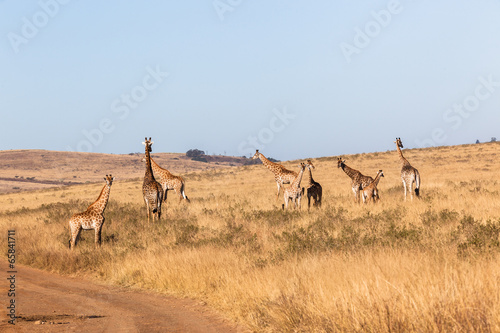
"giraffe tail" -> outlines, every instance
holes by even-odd
[[[415,169],[415,179],[416,185],[415,190],[415,194],[418,198],[420,195],[420,176],[418,170]]]
[[[181,193],[184,199],[189,203],[190,203],[190,200],[185,193],[185,184],[186,183],[182,182],[181,191]]]

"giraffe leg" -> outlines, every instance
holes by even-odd
[[[297,205],[299,210],[301,210],[301,196],[300,193],[297,199]]]
[[[405,180],[403,180],[404,190],[404,199],[406,202],[407,198],[407,188]]]
[[[95,228],[95,247],[96,249],[100,247],[101,245],[101,226]]]
[[[277,196],[277,200],[279,197],[279,196],[281,188],[281,185],[278,181],[277,183],[277,189],[278,187]]]
[[[82,228],[81,229],[81,226],[74,228],[71,232],[70,249],[73,250],[74,250],[75,247]]]
[[[147,212],[148,224],[150,223],[150,212],[149,201],[146,201],[146,208]]]
[[[359,187],[353,187],[353,190],[355,198],[355,202],[358,203],[360,202],[360,197],[359,199],[360,194]]]
[[[311,196],[309,188],[307,193],[308,203],[308,211],[310,208]]]
[[[413,201],[413,180],[414,179],[410,180],[409,185],[409,189],[410,193],[411,201]]]

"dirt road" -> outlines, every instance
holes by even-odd
[[[15,326],[9,324],[7,315],[10,299],[8,295],[9,281],[8,267],[6,261],[0,261],[1,297],[2,316],[0,320],[0,332],[243,332],[247,330],[229,322],[206,306],[196,301],[185,299],[177,299],[172,297],[102,285],[80,279],[65,277],[22,266],[16,264],[15,296],[17,320]]]

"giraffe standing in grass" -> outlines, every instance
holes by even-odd
[[[304,187],[307,191],[308,205],[308,210],[310,207],[312,197],[313,199],[313,206],[320,207],[322,198],[322,188],[320,184],[315,181],[312,176],[312,171],[315,167],[310,159],[308,159],[306,165],[308,169],[308,173],[306,175]]]
[[[143,143],[145,145],[146,167],[145,174],[143,184],[143,196],[146,206],[148,218],[148,224],[150,220],[150,212],[152,209],[153,217],[153,222],[155,219],[155,213],[158,220],[161,218],[161,208],[163,195],[163,191],[162,187],[155,179],[153,175],[151,164],[150,152],[152,151],[151,146],[153,143],[149,137],[149,141],[146,137]]]
[[[345,164],[345,160],[340,157],[338,159],[338,168],[342,168],[342,169],[352,180],[351,186],[355,196],[355,202],[359,202],[359,191],[373,182],[374,179],[372,177],[363,175],[358,171],[349,167]]]
[[[396,144],[400,162],[402,166],[401,173],[401,178],[404,186],[405,202],[407,198],[407,191],[410,191],[411,200],[413,200],[413,192],[412,187],[415,182],[415,194],[418,198],[420,194],[420,176],[418,170],[412,166],[404,157],[401,148],[403,148],[402,142],[400,138],[396,138],[395,144]]]
[[[369,184],[369,185],[362,189],[361,194],[364,203],[366,203],[371,199],[372,199],[374,203],[378,200],[379,200],[379,196],[377,187],[381,177],[384,177],[383,170],[379,170],[373,182]]]
[[[278,189],[277,194],[277,198],[279,198],[280,191],[284,184],[290,184],[297,177],[298,173],[287,169],[280,164],[275,163],[270,161],[262,154],[257,149],[252,159],[256,159],[259,158],[262,162],[274,175],[275,179]]]
[[[82,229],[87,230],[95,229],[95,248],[100,247],[101,243],[101,231],[105,219],[103,215],[105,209],[109,198],[110,190],[114,177],[111,175],[107,175],[104,179],[106,183],[101,192],[97,200],[87,208],[85,212],[74,214],[69,221],[70,236],[69,247],[72,251],[75,248],[78,238]]]
[[[180,201],[184,198],[188,203],[190,202],[189,198],[185,195],[185,183],[184,179],[180,176],[173,175],[170,171],[161,167],[156,163],[152,157],[150,157],[152,169],[155,175],[159,178],[159,182],[163,189],[163,201],[166,202],[167,198],[167,190],[174,190],[178,196]],[[147,158],[143,158],[144,163]]]
[[[282,206],[283,209],[288,208],[289,199],[290,201],[291,199],[294,205],[294,209],[298,207],[300,210],[301,202],[301,198],[302,192],[300,186],[301,181],[305,168],[306,167],[304,163],[302,163],[298,166],[300,166],[300,171],[292,182],[289,188],[284,189],[284,202],[285,200],[284,206]]]

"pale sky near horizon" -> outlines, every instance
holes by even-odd
[[[153,137],[153,152],[182,152],[195,148],[217,154],[251,156],[257,147],[265,155],[283,160],[393,150],[395,137],[401,137],[407,148],[483,142],[500,136],[500,0],[469,1],[463,0],[313,1],[215,0],[193,1],[96,1],[54,0],[26,1],[4,0],[0,2],[0,102],[1,116],[0,149],[39,149],[85,151],[120,154],[143,151],[144,136]]]

